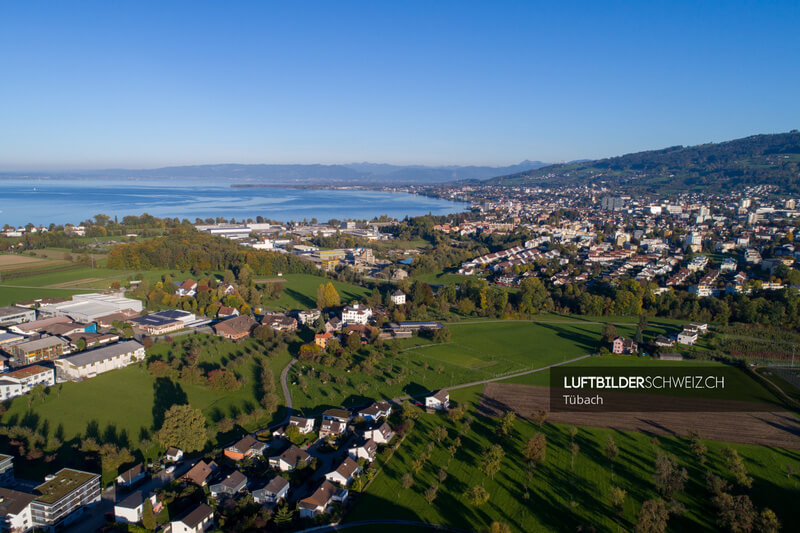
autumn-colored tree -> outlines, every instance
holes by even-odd
[[[634,529],[636,533],[664,533],[666,528],[669,517],[669,513],[665,501],[659,498],[659,499],[645,501],[640,511],[637,522]]]
[[[174,405],[165,412],[163,425],[156,435],[158,441],[165,448],[173,446],[188,452],[203,450],[207,441],[206,420],[202,412],[188,405]]]
[[[524,457],[534,465],[541,463],[545,460],[546,452],[546,435],[542,433],[536,433],[532,438],[528,440],[524,448],[523,453]]]

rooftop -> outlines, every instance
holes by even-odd
[[[94,480],[99,480],[100,476],[97,474],[65,468],[56,473],[52,479],[40,485],[35,489],[39,496],[35,497],[37,501],[49,504],[53,504],[80,487]]]
[[[0,516],[16,515],[23,511],[37,496],[34,495],[5,488],[0,488]]]
[[[85,366],[97,362],[121,355],[133,352],[144,347],[136,341],[124,341],[99,348],[90,350],[73,355],[64,357],[60,359],[65,361],[77,367]]]

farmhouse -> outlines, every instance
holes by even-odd
[[[240,461],[246,458],[258,457],[262,455],[265,448],[266,448],[266,444],[257,440],[251,435],[247,435],[233,445],[225,449],[224,454],[225,456],[237,461]]]
[[[230,340],[240,340],[249,337],[252,331],[257,325],[254,319],[249,315],[242,315],[222,321],[213,327],[217,335]]]
[[[51,386],[55,385],[55,372],[52,368],[48,368],[37,365],[33,365],[0,375],[0,401],[2,401],[26,394],[32,389],[38,385]]]
[[[349,457],[345,457],[336,469],[326,474],[325,479],[333,483],[336,483],[342,486],[348,486],[352,481],[360,472],[361,468],[356,461]]]
[[[425,398],[426,408],[438,410],[445,410],[449,408],[449,393],[443,389],[438,391],[434,394]]]
[[[293,471],[297,466],[300,461],[307,462],[311,456],[306,452],[294,445],[292,445],[280,455],[269,458],[269,463],[272,468],[276,468],[284,472]]]
[[[213,510],[207,504],[199,504],[180,519],[170,522],[171,533],[202,533],[213,528]]]
[[[633,340],[622,337],[618,337],[613,340],[612,345],[612,352],[616,354],[634,354],[638,352],[638,344],[633,341]]]
[[[135,341],[126,341],[79,353],[59,359],[55,363],[56,367],[67,378],[73,380],[88,379],[108,371],[125,367],[134,362],[142,361],[145,356],[145,349],[141,344]]]
[[[276,476],[267,483],[263,488],[252,491],[252,495],[255,502],[261,504],[276,504],[287,496],[290,486],[289,482],[281,476]]]

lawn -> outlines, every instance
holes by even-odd
[[[276,278],[284,281],[275,281],[283,284],[283,291],[278,299],[269,302],[268,309],[273,310],[281,310],[281,311],[313,308],[317,307],[316,300],[319,285],[331,282],[339,293],[342,305],[369,295],[368,289],[355,285],[327,279],[322,277],[306,274],[287,274],[280,278]]]
[[[669,530],[680,531],[716,530],[716,512],[709,500],[704,481],[705,470],[692,455],[685,439],[674,437],[652,438],[645,434],[581,427],[575,439],[579,451],[572,467],[568,427],[546,423],[541,429],[529,422],[517,420],[512,438],[503,441],[494,433],[498,422],[472,413],[475,419],[452,460],[447,449],[457,435],[458,425],[439,415],[422,415],[412,431],[388,462],[379,461],[382,470],[364,494],[359,496],[343,522],[391,518],[422,521],[470,530],[484,530],[494,521],[506,523],[515,531],[575,531],[581,526],[592,526],[601,531],[631,531],[643,501],[657,497],[653,481],[655,455],[658,449],[675,456],[689,474],[689,481],[677,498],[686,508],[686,514],[670,518]],[[729,445],[741,455],[754,482],[750,494],[757,508],[768,506],[778,514],[785,531],[798,530],[800,517],[795,511],[796,493],[799,487],[797,475],[787,475],[787,465],[800,472],[800,452],[745,445]],[[524,443],[538,431],[544,432],[547,440],[546,460],[535,469],[526,491],[525,459],[520,455]],[[478,469],[485,449],[500,441],[506,454],[500,472],[492,479]],[[730,481],[721,453],[725,443],[704,441],[709,448],[707,466]],[[430,442],[435,444],[431,454],[409,490],[399,484],[403,475],[412,472],[412,462],[422,455]],[[488,503],[475,508],[464,500],[463,494],[469,487],[481,485],[491,494]],[[608,502],[609,488],[612,484],[628,491],[621,515],[617,515]],[[612,472],[603,448],[608,437],[613,437],[620,451]],[[478,398],[480,387],[453,394],[454,399],[470,404]],[[448,429],[448,438],[436,446],[431,433],[437,425]],[[424,499],[424,491],[439,482],[438,494],[431,505]],[[446,468],[447,478],[442,484],[436,478],[440,468]]]
[[[166,378],[153,378],[142,363],[105,373],[79,383],[68,382],[51,387],[49,393],[42,401],[29,395],[12,400],[7,412],[0,419],[3,424],[12,425],[23,422],[40,428],[46,423],[51,432],[62,426],[65,440],[84,434],[91,423],[98,425],[100,435],[125,432],[134,449],[144,433],[153,433],[154,417],[158,417],[174,403],[187,403],[202,410],[211,423],[224,416],[235,418],[238,413],[248,411],[258,405],[252,375],[254,360],[240,370],[250,379],[239,390],[232,392],[216,391],[208,387],[173,382]],[[197,335],[199,339],[208,338],[210,343],[199,358],[200,364],[217,364],[238,350],[258,347],[257,341],[250,340],[243,344],[221,341],[209,336]],[[278,382],[281,370],[292,359],[286,350],[267,358],[258,358],[268,363],[275,376],[276,391],[284,404]],[[161,341],[148,352],[148,356],[161,356],[169,349],[177,350],[174,344]]]
[[[408,395],[417,395],[440,388],[487,379],[544,366],[594,352],[599,349],[603,324],[563,320],[548,323],[489,320],[449,323],[451,342],[439,344],[417,337],[388,343],[391,347],[372,374],[323,365],[301,362],[292,369],[290,387],[295,407],[307,413],[318,413],[331,405],[359,406],[374,398],[390,399]],[[333,381],[325,383],[318,377],[309,377],[308,372],[312,365],[316,372],[327,372]],[[651,336],[660,334],[668,327],[653,323],[644,335]],[[618,326],[618,332],[633,336],[635,326]],[[343,384],[335,383],[336,377],[346,380]],[[305,391],[299,377],[304,374]],[[404,378],[401,371],[407,369]]]
[[[441,271],[434,273],[417,275],[412,277],[412,280],[427,283],[430,285],[447,285],[449,284],[458,285],[467,280],[470,276],[448,273]]]

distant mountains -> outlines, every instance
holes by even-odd
[[[548,163],[526,160],[518,164],[502,167],[480,166],[434,166],[412,165],[407,166],[370,163],[358,163],[338,165],[304,164],[225,164],[167,167],[152,169],[115,169],[57,172],[0,173],[0,177],[23,177],[131,179],[202,179],[229,180],[233,183],[247,185],[368,185],[427,184],[467,180],[483,180],[499,175],[525,172],[548,166]]]
[[[497,177],[484,182],[497,185],[534,185],[547,186],[603,184],[626,191],[675,192],[697,190],[716,192],[742,186],[766,184],[780,186],[784,192],[800,192],[800,132],[794,130],[788,133],[760,135],[719,143],[686,147],[676,146],[660,150],[640,152],[606,159],[553,165]]]

